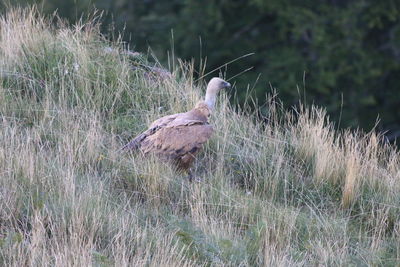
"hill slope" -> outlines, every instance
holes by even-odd
[[[194,171],[201,182],[192,183],[169,167],[154,160],[118,151],[122,144],[160,116],[189,109],[203,96],[204,82],[194,83],[192,65],[183,63],[174,67],[171,74],[149,63],[143,55],[129,52],[119,43],[110,43],[101,36],[96,24],[54,26],[33,9],[11,11],[0,19],[1,88],[0,99],[0,264],[5,266],[42,265],[106,266],[163,265],[175,266],[214,265],[248,266],[267,265],[397,265],[400,259],[400,169],[398,152],[382,143],[375,133],[336,132],[322,109],[311,107],[284,114],[275,98],[269,99],[269,116],[261,121],[247,111],[235,111],[223,95],[211,120],[217,132],[199,157]]]

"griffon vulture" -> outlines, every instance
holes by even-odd
[[[205,142],[209,139],[213,132],[213,128],[208,122],[208,118],[213,110],[218,92],[222,89],[230,86],[230,84],[222,79],[215,77],[208,83],[205,100],[200,102],[191,110],[185,113],[179,113],[162,117],[151,124],[148,130],[140,134],[122,148],[125,150],[139,150],[145,154],[154,154],[161,159],[173,162],[181,170],[188,171],[190,180],[193,177],[190,171],[190,167],[194,160],[197,153]]]

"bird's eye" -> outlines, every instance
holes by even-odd
[[[223,81],[221,83],[221,87],[226,88],[231,86],[230,83]]]

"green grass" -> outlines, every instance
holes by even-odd
[[[159,116],[188,110],[203,97],[205,80],[194,82],[192,64],[180,62],[170,74],[154,68],[159,66],[143,55],[129,53],[121,42],[109,42],[100,34],[98,25],[90,23],[72,26],[50,24],[53,18],[45,19],[34,9],[11,10],[0,19],[0,244],[0,265],[8,266],[41,265],[72,266],[261,266],[308,266],[313,265],[336,266],[398,266],[400,258],[400,157],[395,148],[385,144],[379,134],[349,131],[337,132],[323,110],[317,107],[301,107],[291,114],[281,110],[276,98],[267,98],[268,116],[262,120],[248,111],[233,109],[223,93],[211,120],[216,132],[195,163],[195,175],[202,181],[190,183],[186,177],[156,159],[117,151],[121,146]]]

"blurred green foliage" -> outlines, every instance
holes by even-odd
[[[400,1],[348,0],[301,1],[289,0],[237,0],[233,1],[199,0],[54,0],[42,1],[39,6],[45,13],[50,13],[57,9],[59,15],[73,22],[81,18],[82,14],[88,14],[95,8],[106,11],[102,16],[104,32],[112,38],[117,31],[124,31],[124,38],[130,43],[132,50],[145,51],[150,48],[163,63],[167,61],[167,51],[174,50],[176,56],[189,60],[194,59],[197,67],[201,58],[207,57],[207,72],[241,56],[254,51],[255,55],[240,60],[222,69],[230,77],[250,67],[255,69],[236,77],[238,98],[239,102],[243,101],[248,86],[255,89],[251,92],[258,98],[259,105],[263,104],[265,94],[275,87],[282,101],[288,106],[301,102],[314,103],[326,107],[328,112],[341,127],[361,127],[368,131],[374,126],[378,116],[381,121],[378,126],[378,130],[388,131],[388,137],[393,140],[400,131],[400,36]],[[18,0],[22,4],[38,2],[31,0]]]

